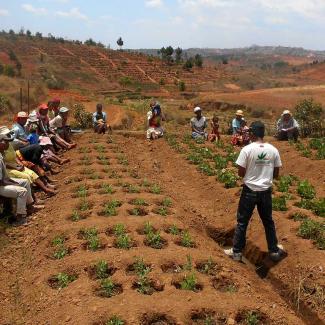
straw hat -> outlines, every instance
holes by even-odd
[[[0,126],[0,141],[4,141],[3,140],[7,141],[11,141],[13,140],[10,136],[10,132],[11,132],[8,127],[4,126]]]
[[[290,116],[293,114],[289,111],[291,110],[284,110],[282,114],[282,116],[286,115],[290,115]]]
[[[21,111],[22,112],[18,112],[17,117],[20,118],[27,118],[28,116],[29,115],[25,112]]]
[[[244,114],[242,110],[237,110],[236,112],[236,116],[244,116]]]

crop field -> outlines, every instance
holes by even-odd
[[[49,200],[45,210],[33,216],[33,221],[27,227],[6,229],[6,239],[1,241],[0,303],[0,324],[88,324],[92,325],[127,324],[321,324],[325,321],[324,242],[324,176],[325,160],[319,156],[321,144],[313,142],[305,145],[312,154],[306,156],[293,145],[285,143],[279,145],[284,164],[281,178],[275,183],[273,208],[279,238],[289,255],[277,265],[267,259],[264,231],[256,213],[253,217],[249,229],[244,263],[235,262],[224,255],[223,248],[231,245],[240,185],[233,166],[238,152],[224,143],[218,145],[195,142],[183,134],[170,134],[164,139],[151,143],[133,137],[114,134],[110,136],[97,136],[87,132],[77,138],[78,148],[71,153],[71,163],[60,173],[59,194]]]

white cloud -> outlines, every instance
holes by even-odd
[[[68,11],[56,11],[55,15],[66,18],[71,18],[83,20],[87,20],[88,22],[88,17],[84,14],[80,12],[79,8],[75,7],[76,8],[73,8]]]
[[[20,7],[22,7],[22,9],[28,12],[32,13],[36,15],[46,15],[47,13],[47,9],[43,8],[37,8],[30,4],[24,4]]]
[[[147,0],[145,3],[146,6],[149,7],[154,8],[158,8],[163,6],[163,0]]]
[[[0,9],[0,16],[9,16],[9,11],[5,9]]]
[[[288,20],[284,18],[280,17],[272,16],[270,16],[265,18],[265,22],[272,25],[284,25],[288,23]]]

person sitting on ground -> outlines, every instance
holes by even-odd
[[[237,110],[236,113],[236,115],[232,122],[232,133],[233,135],[238,134],[241,128],[241,123],[244,117],[243,111],[241,110]]]
[[[231,142],[233,146],[245,146],[249,144],[250,143],[249,128],[247,125],[247,123],[243,118],[241,121],[241,126],[237,133],[232,136]]]
[[[233,248],[224,251],[227,255],[238,261],[242,261],[242,251],[244,250],[246,242],[246,233],[248,225],[256,205],[258,212],[264,226],[270,258],[274,261],[279,261],[285,254],[282,248],[278,243],[274,222],[272,216],[272,190],[273,178],[278,178],[279,174],[279,170],[282,165],[278,150],[269,143],[264,142],[265,126],[262,122],[256,121],[251,124],[250,131],[250,135],[252,143],[242,149],[236,162],[238,166],[238,175],[243,178],[244,183],[239,203],[237,214],[237,224],[234,235],[233,244]]]
[[[284,110],[280,119],[278,120],[277,125],[277,134],[276,136],[278,140],[290,140],[297,141],[299,134],[299,126],[298,122],[294,119],[290,111],[288,110]]]
[[[41,179],[45,185],[49,188],[53,190],[55,190],[55,186],[51,184],[53,182],[46,174],[44,170],[41,166],[42,162],[41,157],[43,153],[43,148],[42,146],[38,144],[33,144],[35,145],[30,145],[21,149],[16,151],[16,156],[19,162],[24,166],[32,170],[37,174],[38,174]],[[54,194],[57,192],[53,191],[54,192],[50,194]]]
[[[59,113],[59,109],[60,103],[61,102],[60,98],[54,98],[48,102],[49,113],[48,114],[50,119],[52,119],[56,117]]]
[[[71,144],[72,144],[71,137],[71,129],[67,122],[69,111],[69,109],[65,107],[61,107],[59,110],[59,114],[53,119],[50,122],[50,127],[63,139],[67,142]]]
[[[76,147],[75,143],[71,144],[67,142],[54,132],[51,128],[49,123],[48,112],[48,106],[45,104],[41,104],[39,107],[39,111],[37,116],[38,118],[38,123],[40,134],[40,135],[49,137],[53,143],[54,144],[64,149],[69,150]]]
[[[38,126],[39,125],[33,124],[29,126],[29,134],[27,138],[29,144],[37,144],[39,143]]]
[[[219,124],[219,119],[217,115],[215,114],[214,113],[211,123],[211,132],[208,137],[208,140],[211,142],[220,141]]]
[[[102,104],[98,103],[96,106],[96,112],[93,113],[93,122],[94,132],[100,134],[105,134],[108,129],[112,132],[112,131],[111,127],[107,125],[107,116],[105,112],[103,112],[103,108]]]
[[[24,166],[19,159],[17,159],[15,150],[10,142],[8,149],[4,152],[4,159],[9,177],[15,178],[24,179],[28,180],[30,184],[38,187],[42,190],[47,194],[53,194],[53,189],[47,187],[36,173],[32,170]],[[34,201],[36,201],[35,199],[34,197]]]
[[[27,113],[23,112],[18,112],[14,119],[14,123],[12,128],[13,144],[13,145],[16,150],[27,145],[29,145],[29,143],[27,139],[28,134],[25,127],[28,117]]]
[[[10,221],[16,222],[20,224],[25,224],[28,212],[33,206],[34,201],[32,196],[30,184],[28,180],[24,179],[10,178],[7,172],[3,157],[4,152],[8,149],[9,143],[12,139],[9,134],[10,130],[4,126],[0,126],[0,196],[7,198],[11,198],[16,199],[16,212],[14,218]],[[41,208],[35,205],[34,208]]]
[[[147,133],[147,139],[150,140],[154,140],[159,138],[163,136],[164,132],[164,130],[162,127],[161,123],[163,119],[162,115],[162,111],[160,105],[156,102],[154,102],[150,104],[150,110],[147,114],[147,128],[148,126]]]
[[[41,137],[40,142],[40,144],[43,148],[43,152],[41,156],[41,165],[46,171],[50,171],[52,174],[56,174],[56,173],[52,168],[49,162],[53,162],[62,165],[66,163],[70,162],[70,159],[62,159],[54,153],[54,149],[53,145],[51,141],[48,137]]]
[[[192,118],[190,122],[192,131],[192,138],[195,139],[201,138],[206,140],[207,138],[207,134],[206,130],[208,125],[207,124],[207,119],[202,115],[202,111],[200,107],[195,107],[194,109],[194,113],[196,116]]]

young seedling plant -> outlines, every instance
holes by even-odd
[[[116,316],[112,316],[105,324],[106,325],[125,325],[125,321],[123,321],[120,317]]]
[[[86,244],[86,246],[89,250],[94,251],[98,250],[101,246],[99,237],[98,236],[98,232],[96,228],[88,228],[86,229],[82,229],[80,232],[81,236],[87,241]]]
[[[50,278],[49,281],[50,285],[54,288],[58,289],[62,289],[68,286],[69,284],[77,279],[77,275],[73,274],[69,274],[64,272],[60,273],[58,273],[58,274]]]
[[[199,289],[198,282],[195,274],[194,272],[187,275],[185,275],[183,279],[180,283],[180,288],[181,290],[185,290],[197,292]]]
[[[102,194],[111,194],[115,193],[115,190],[114,190],[112,185],[108,184],[102,184],[100,192]]]
[[[51,245],[55,247],[55,252],[54,250],[53,257],[56,259],[61,259],[65,257],[65,256],[69,254],[69,249],[65,247],[65,240],[66,240],[64,236],[58,236],[54,238]]]
[[[105,216],[116,216],[117,214],[117,208],[121,206],[122,204],[123,203],[117,200],[112,200],[108,202],[107,202],[104,207],[104,211],[103,212]]]
[[[190,248],[191,247],[195,247],[195,243],[190,234],[190,233],[186,230],[182,232],[179,243],[181,246]]]
[[[272,209],[275,211],[287,211],[286,198],[285,196],[282,196],[278,197],[274,197],[272,200]]]
[[[145,228],[146,238],[145,243],[149,246],[155,249],[159,249],[163,248],[166,243],[164,239],[161,236],[161,235],[159,231],[154,231],[153,229],[147,230]]]
[[[111,278],[101,279],[99,290],[98,288],[98,294],[103,297],[109,298],[114,296],[122,292],[122,287],[119,285],[113,282],[113,281]]]
[[[159,185],[157,184],[153,184],[151,187],[150,192],[154,194],[159,194],[161,193],[161,189]]]

